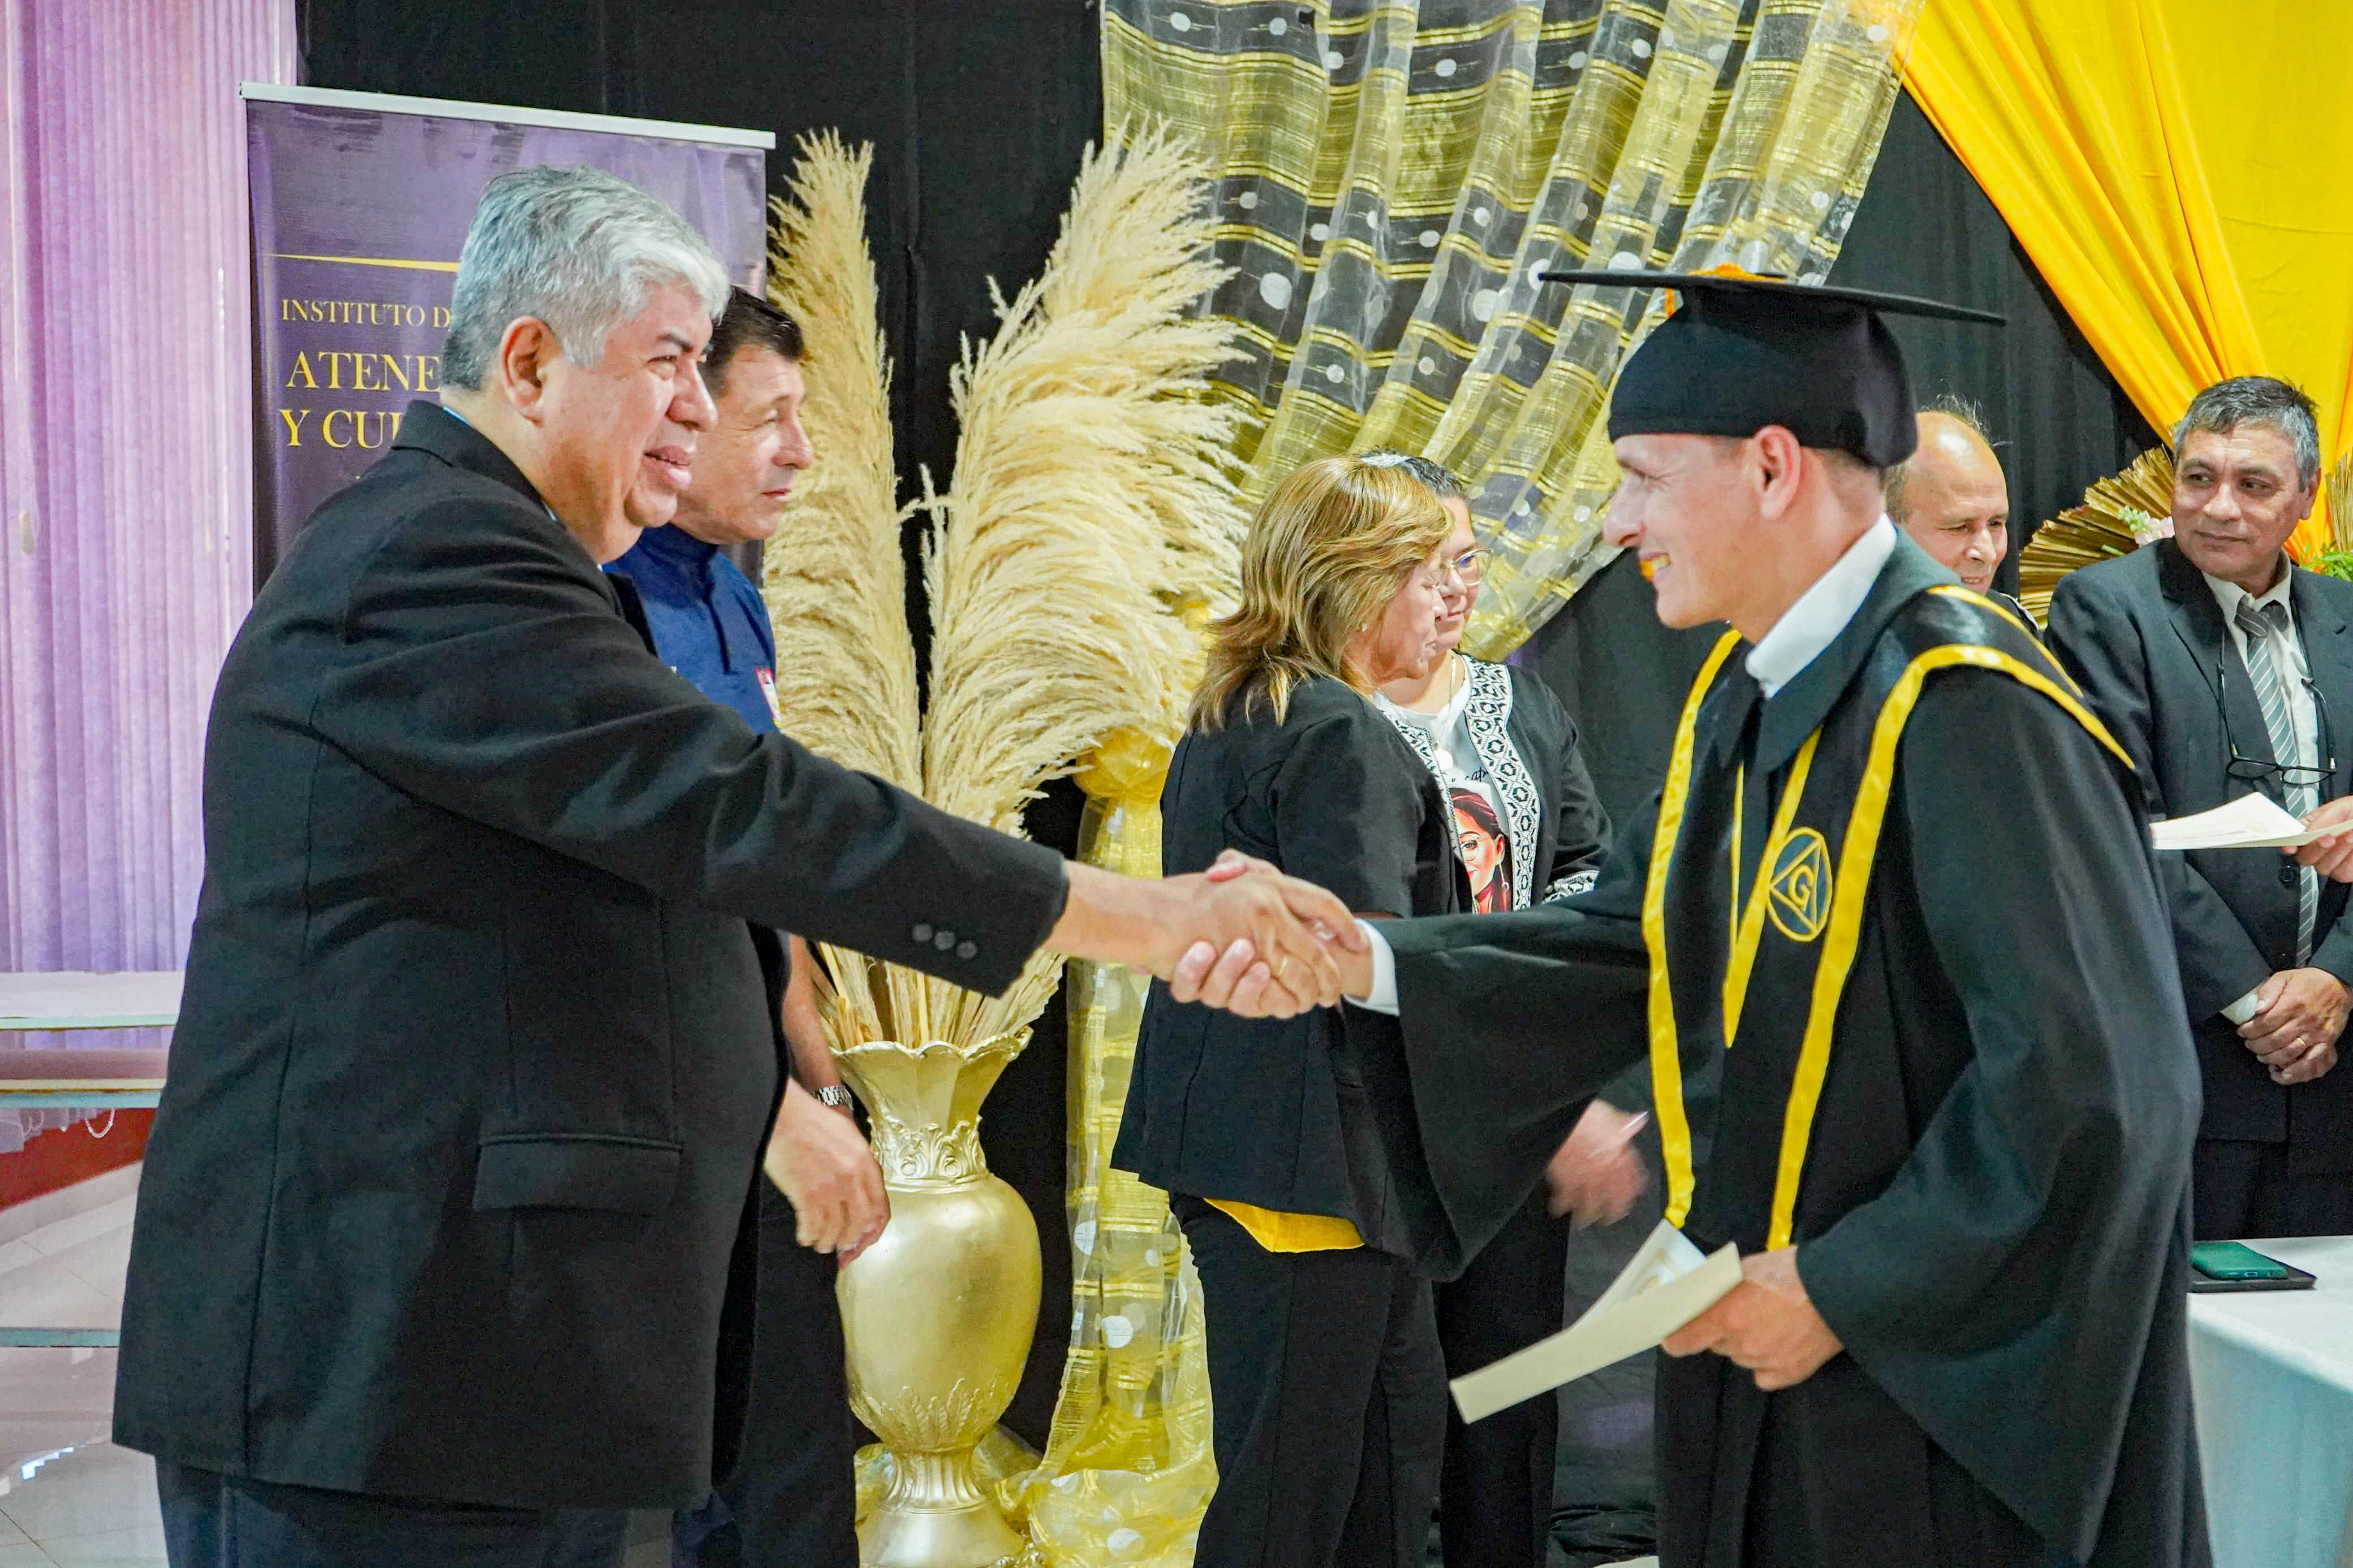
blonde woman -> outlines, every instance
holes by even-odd
[[[1363,1084],[1358,1040],[1394,1021],[1355,1009],[1320,1009],[1290,1020],[1251,1021],[1176,1002],[1156,984],[1147,1002],[1114,1164],[1169,1191],[1197,1261],[1205,1298],[1219,1486],[1200,1529],[1198,1568],[1419,1568],[1434,1501],[1444,1429],[1445,1387],[1430,1292]],[[1162,798],[1165,871],[1205,870],[1225,848],[1240,849],[1322,886],[1367,918],[1440,914],[1470,907],[1445,800],[1370,696],[1383,682],[1427,673],[1444,653],[1439,621],[1455,577],[1442,550],[1451,521],[1433,495],[1409,475],[1345,457],[1313,461],[1282,481],[1261,506],[1243,552],[1240,607],[1221,623]]]

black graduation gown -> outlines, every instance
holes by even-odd
[[[1902,735],[1790,1224],[1801,1279],[1846,1350],[1798,1388],[1769,1395],[1720,1357],[1662,1362],[1659,1426],[1663,1568],[1765,1568],[1784,1563],[2088,1563],[2102,1568],[2167,1568],[2209,1562],[2191,1428],[2186,1349],[2187,1175],[2199,1091],[2153,861],[2116,759],[2062,701],[2011,676],[1961,661],[1926,678]],[[1453,1231],[1444,1248],[1468,1257],[1524,1197],[1587,1095],[1646,1051],[1650,966],[1641,918],[1660,813],[1656,799],[1631,823],[1592,894],[1525,913],[1395,923],[1401,1055],[1377,1064],[1375,1091],[1419,1125],[1409,1179],[1426,1184]],[[2072,700],[2073,685],[2014,628],[2001,630],[1918,551],[1901,541],[1864,605],[1832,645],[1761,708],[1736,654],[1694,717],[1693,776],[1704,785],[1746,761],[1742,887],[1752,887],[1768,815],[1807,737],[1871,694],[1872,671],[1930,615],[1960,616]],[[1697,1180],[1686,1229],[1702,1247],[1765,1247],[1792,1066],[1744,1034],[1731,1051],[1683,1017],[1679,1049]],[[1683,951],[1714,957],[1671,980],[1679,995],[1719,995],[1728,940],[1683,933]],[[1726,825],[1693,823],[1700,841],[1725,845]]]

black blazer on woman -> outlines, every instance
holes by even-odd
[[[1395,1021],[1355,1008],[1323,1008],[1289,1020],[1249,1020],[1175,1000],[1155,982],[1147,999],[1124,1119],[1111,1163],[1173,1193],[1351,1220],[1370,1247],[1416,1257],[1427,1220],[1400,1210],[1351,1037]],[[1331,890],[1355,911],[1403,917],[1467,909],[1469,892],[1452,847],[1451,816],[1431,777],[1366,698],[1328,677],[1297,689],[1281,722],[1261,708],[1250,720],[1186,737],[1176,748],[1162,798],[1165,873],[1198,872],[1230,846]]]

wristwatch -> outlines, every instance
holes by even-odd
[[[818,1099],[827,1107],[834,1109],[847,1109],[852,1105],[852,1093],[843,1085],[836,1083],[820,1086],[815,1091]]]

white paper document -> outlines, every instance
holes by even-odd
[[[2311,829],[2263,794],[2252,793],[2224,805],[2188,816],[2169,818],[2150,823],[2151,842],[2159,851],[2248,847],[2286,847],[2305,845],[2346,828]]]
[[[1737,1247],[1729,1244],[1705,1258],[1676,1227],[1662,1220],[1606,1292],[1573,1325],[1535,1344],[1450,1384],[1463,1419],[1470,1423],[1656,1345],[1706,1310],[1742,1280]]]

